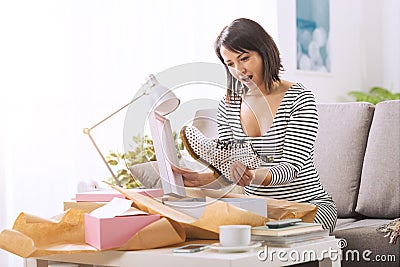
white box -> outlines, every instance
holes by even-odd
[[[267,217],[267,199],[261,198],[221,198],[220,200],[228,203],[239,208],[241,208],[252,212],[260,215],[264,217]]]
[[[188,199],[186,202],[184,198],[183,200],[167,201],[163,203],[179,211],[195,218],[200,218],[204,211],[207,204],[211,203],[215,199],[207,199],[207,203],[205,199],[201,200],[202,199]],[[261,198],[220,198],[219,201],[226,202],[233,206],[250,211],[264,217],[267,217],[267,199]]]

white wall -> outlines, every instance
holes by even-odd
[[[382,55],[383,64],[382,68],[383,76],[383,80],[382,84],[387,88],[394,90],[392,91],[400,92],[400,31],[399,27],[400,23],[400,0],[386,0],[382,2],[383,10],[381,18],[382,18],[382,32],[380,37],[382,38],[382,49],[383,57]]]
[[[75,110],[72,97],[71,54],[71,35],[68,3],[51,1],[42,2],[20,1],[1,1],[0,6],[0,62],[1,84],[0,107],[2,118],[1,136],[3,140],[1,165],[2,169],[0,183],[6,185],[0,187],[1,216],[5,219],[0,228],[11,228],[14,220],[21,211],[49,217],[62,211],[62,200],[70,196],[74,189],[75,172],[74,168],[75,146],[75,127],[74,122]],[[0,266],[22,266],[19,258],[10,257],[7,262],[1,262]]]
[[[347,91],[356,90],[366,91],[373,86],[385,86],[398,91],[400,86],[399,70],[400,60],[399,51],[400,43],[399,39],[400,29],[398,29],[400,8],[397,0],[355,0],[351,1],[341,0],[330,1],[330,10],[331,66],[332,70],[330,74],[301,72],[296,70],[296,53],[295,0],[280,0],[278,4],[278,19],[279,45],[286,70],[284,77],[289,80],[301,82],[314,91],[318,102],[326,102],[347,101],[351,100],[347,95]]]

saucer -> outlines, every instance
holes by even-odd
[[[220,243],[215,243],[209,246],[211,247],[208,248],[212,249],[217,250],[220,252],[241,252],[248,251],[254,248],[260,247],[261,246],[261,242],[252,242],[247,246],[237,246],[225,247],[220,245]]]

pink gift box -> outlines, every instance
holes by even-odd
[[[98,191],[92,191],[88,192],[76,193],[76,201],[79,202],[107,202],[111,201],[114,197],[123,198],[125,198],[125,196],[116,190],[100,190]],[[140,194],[152,197],[162,197],[164,194],[162,189],[124,189],[128,192],[133,192],[140,193]]]
[[[104,250],[119,247],[123,245],[136,233],[146,226],[160,219],[160,215],[154,214],[141,215],[123,216],[118,216],[111,218],[100,218],[94,217],[89,214],[85,214],[85,241],[90,245],[100,250]]]

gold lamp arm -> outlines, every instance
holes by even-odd
[[[143,93],[133,99],[128,103],[120,108],[89,128],[84,128],[83,130],[84,134],[88,135],[89,138],[97,151],[108,169],[117,185],[120,187],[122,186],[120,182],[115,175],[101,151],[97,145],[91,134],[91,131],[96,127],[104,122],[127,107],[131,104],[139,99],[145,95],[148,95],[147,91],[144,91]]]

